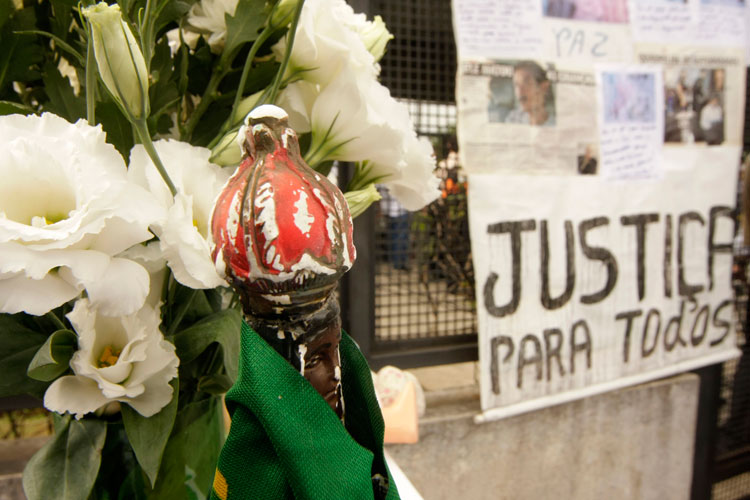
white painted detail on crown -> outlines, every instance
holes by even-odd
[[[309,271],[315,274],[334,274],[336,270],[326,267],[311,257],[308,253],[304,253],[298,262],[291,266],[291,271]]]
[[[252,110],[247,116],[250,120],[254,120],[259,119],[265,117],[273,117],[279,119],[283,119],[288,118],[288,114],[281,108],[274,105],[266,104],[258,107]]]
[[[305,366],[305,361],[304,357],[306,353],[307,349],[306,345],[304,343],[300,343],[298,347],[298,354],[300,362],[300,373],[303,377],[304,376]]]
[[[258,190],[255,200],[255,207],[260,209],[256,217],[257,222],[261,224],[263,233],[265,240],[265,247],[261,250],[266,252],[271,243],[279,236],[279,230],[276,219],[275,208],[275,203],[273,197],[273,188],[270,182],[265,182]]]
[[[309,232],[311,227],[315,220],[314,216],[309,213],[307,201],[308,195],[303,191],[299,191],[299,199],[293,204],[296,209],[294,213],[294,223],[301,233],[307,235],[309,238]]]
[[[291,300],[288,294],[281,295],[263,294],[262,297],[271,302],[279,304],[287,305],[291,304]]]

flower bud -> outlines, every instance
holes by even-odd
[[[222,166],[238,165],[242,157],[242,152],[240,144],[238,144],[238,130],[232,130],[222,137],[218,144],[212,149],[212,153],[209,162]]]
[[[349,210],[352,218],[355,218],[365,211],[371,204],[381,199],[381,197],[373,183],[372,183],[363,189],[344,193],[344,196],[349,206]]]
[[[278,0],[277,4],[269,21],[270,26],[277,28],[285,27],[291,23],[296,8],[300,0]]]
[[[100,76],[106,87],[130,119],[141,119],[147,117],[149,112],[148,85],[148,72],[144,57],[128,25],[124,22],[118,5],[107,5],[104,1],[84,9],[82,13],[89,21],[91,29],[90,35],[94,45],[95,56]]]
[[[360,26],[358,32],[360,37],[368,50],[373,56],[376,62],[381,60],[385,53],[387,44],[394,36],[388,31],[384,22],[380,16],[375,16],[372,22],[367,22]]]

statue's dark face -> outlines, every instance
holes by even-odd
[[[340,418],[343,414],[340,360],[338,349],[341,337],[340,321],[332,321],[325,331],[317,336],[306,345],[304,372],[304,376],[324,399]]]

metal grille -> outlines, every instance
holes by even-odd
[[[738,345],[742,352],[741,358],[723,363],[719,400],[715,454],[713,497],[716,500],[732,500],[750,497],[750,344],[747,339],[750,332],[750,305],[749,296],[750,250],[740,238],[736,238],[732,279],[735,294],[737,337]],[[741,196],[738,196],[738,207],[741,206]],[[741,216],[736,227],[741,227]],[[743,186],[740,178],[739,186]],[[747,213],[746,209],[739,213]]]
[[[465,183],[458,179],[457,169],[444,168],[441,172],[447,175],[442,183],[444,196],[421,211],[413,213],[407,212],[384,190],[377,218],[375,292],[375,340],[381,342],[399,340],[432,339],[449,336],[475,335],[476,331],[473,272],[468,231],[467,206]]]
[[[381,61],[381,82],[390,89],[393,96],[399,98],[453,103],[455,98],[456,51],[452,27],[451,2],[444,0],[371,0],[371,11],[380,15],[395,38],[389,43],[387,53]]]
[[[370,358],[376,366],[391,362],[403,367],[467,360],[468,355],[476,359],[476,319],[473,272],[469,237],[465,181],[457,165],[455,89],[456,53],[453,35],[450,2],[443,0],[372,0],[366,3],[369,11],[381,15],[394,37],[381,63],[381,81],[393,95],[407,106],[418,134],[432,141],[438,162],[443,197],[418,212],[407,212],[384,190],[374,218],[374,245],[372,253],[374,279],[372,352],[376,359]]]

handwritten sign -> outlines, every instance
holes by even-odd
[[[730,284],[733,230],[732,204],[737,148],[722,147],[711,150],[710,168],[697,158],[681,172],[667,171],[662,179],[614,184],[600,177],[533,177],[480,174],[469,176],[471,231],[477,287],[483,420],[506,416],[729,359],[737,354],[733,324],[733,296]]]
[[[631,3],[631,20],[633,32],[633,38],[638,41],[664,42],[671,43],[689,40],[696,20],[696,12],[687,3],[658,0],[637,0]]]
[[[496,58],[512,56],[533,57],[540,55],[543,48],[541,8],[537,1],[519,0],[461,0],[454,3],[454,23],[458,50],[461,58],[470,58],[478,55],[489,58]]]

